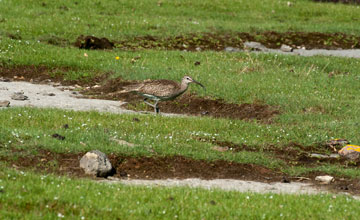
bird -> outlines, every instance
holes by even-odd
[[[154,108],[154,112],[157,114],[161,112],[158,106],[158,101],[164,101],[173,100],[179,96],[186,92],[190,83],[195,83],[199,85],[205,89],[205,87],[199,82],[193,79],[189,76],[184,76],[180,83],[170,80],[163,79],[155,80],[150,80],[126,86],[123,88],[123,92],[132,92],[144,97],[144,102],[148,105]],[[148,99],[154,101],[154,104],[147,101]]]

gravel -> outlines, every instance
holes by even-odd
[[[155,186],[161,186],[172,187],[176,186],[191,187],[203,188],[208,189],[217,189],[229,191],[247,192],[264,193],[289,194],[312,194],[327,193],[327,191],[322,190],[312,186],[312,184],[308,183],[295,182],[287,183],[273,182],[275,183],[267,183],[252,181],[248,181],[229,179],[224,179],[204,180],[196,178],[192,178],[181,180],[177,179],[155,180],[148,180],[128,179],[108,178],[108,180],[102,180],[100,181],[112,184],[138,185]]]
[[[2,88],[0,94],[0,100],[10,100],[10,107],[17,106],[37,107],[46,108],[58,108],[70,110],[83,111],[92,110],[104,112],[121,113],[133,113],[133,111],[127,110],[121,107],[125,102],[115,101],[94,99],[90,99],[80,98],[83,97],[76,92],[71,91],[69,87],[61,87],[63,86],[54,87],[50,85],[38,84],[32,84],[28,82],[0,82],[0,88]],[[29,98],[25,100],[15,100],[11,99],[14,93],[22,93]]]

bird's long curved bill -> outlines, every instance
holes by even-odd
[[[199,85],[205,90],[207,89],[199,82],[195,80],[193,80],[193,82]]]

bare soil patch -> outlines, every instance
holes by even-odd
[[[66,67],[56,68],[52,68],[45,66],[37,66],[32,65],[28,66],[0,66],[0,77],[4,80],[27,81],[35,83],[60,83],[63,85],[77,85],[88,98],[93,98],[124,101],[129,103],[123,107],[133,110],[139,110],[154,111],[148,106],[144,106],[140,110],[136,106],[143,101],[141,97],[131,93],[119,93],[125,86],[136,83],[136,81],[126,81],[119,79],[106,80],[108,73],[99,77],[75,80],[63,80],[64,73],[73,69]],[[207,116],[219,118],[228,118],[244,120],[257,120],[260,122],[271,123],[273,116],[280,114],[279,108],[260,103],[249,103],[239,104],[227,103],[222,100],[216,100],[208,98],[199,97],[193,94],[186,94],[173,101],[163,102],[159,104],[161,112],[168,113],[185,114],[197,116]]]
[[[190,178],[213,179],[234,179],[253,180],[265,182],[270,182],[281,181],[283,177],[282,173],[258,165],[248,164],[243,164],[220,160],[214,161],[196,160],[180,156],[171,156],[161,157],[157,156],[149,157],[135,157],[112,154],[107,155],[116,171],[114,176],[119,178],[128,177],[134,179],[163,179],[172,178],[183,179]],[[87,176],[79,165],[80,158],[87,152],[75,153],[58,153],[42,149],[38,150],[38,153],[24,156],[20,156],[23,151],[13,149],[13,153],[20,153],[17,159],[0,158],[0,160],[9,162],[13,167],[18,168],[34,169],[41,172],[48,172],[79,177],[83,177]]]
[[[176,36],[166,37],[152,36],[148,35],[144,36],[139,36],[123,40],[115,40],[111,42],[107,39],[101,39],[90,36],[79,36],[74,45],[79,48],[92,49],[110,49],[114,47],[124,50],[134,50],[148,49],[171,50],[200,51],[208,50],[223,51],[226,47],[230,47],[242,49],[244,48],[244,43],[248,41],[256,41],[271,49],[279,49],[283,43],[294,48],[319,49],[355,49],[360,48],[360,36],[350,35],[342,33],[299,32],[283,32],[267,31],[265,32],[256,32],[252,33],[242,32],[192,33]],[[102,43],[99,41],[105,41]]]
[[[254,181],[270,183],[271,182],[279,182],[288,183],[295,181],[308,182],[320,187],[337,192],[346,192],[354,194],[360,194],[360,182],[355,179],[349,179],[345,177],[337,176],[335,182],[329,185],[323,186],[313,180],[317,175],[326,175],[326,173],[320,172],[312,172],[299,177],[291,177],[279,171],[252,164],[244,164],[220,160],[215,161],[195,160],[181,156],[147,157],[133,157],[121,155],[111,154],[108,156],[116,171],[114,177],[122,179],[178,179],[197,178],[206,180],[217,179],[230,179]],[[39,149],[37,154],[32,153],[24,156],[18,156],[16,160],[9,157],[0,157],[0,161],[5,161],[14,168],[22,170],[29,169],[42,173],[52,173],[74,177],[101,179],[86,175],[79,166],[79,161],[86,152],[76,153],[57,153],[42,149]],[[13,149],[13,153],[22,153],[22,151]]]
[[[217,99],[216,100],[204,97],[199,97],[193,94],[185,94],[173,101],[160,102],[159,107],[161,112],[170,113],[194,115],[195,116],[209,116],[217,118],[226,118],[246,120],[256,120],[267,123],[270,123],[273,116],[280,114],[279,108],[260,103],[249,103],[239,104],[227,103],[223,100]],[[108,81],[104,84],[95,88],[91,88],[85,92],[88,96],[114,100],[121,100],[129,103],[125,107],[132,110],[137,109],[137,104],[142,102],[143,98],[133,93],[124,93],[118,92],[123,90],[122,88],[131,84],[138,83],[135,81],[124,81],[120,79],[114,79]],[[140,110],[153,111],[152,107],[146,106]]]
[[[319,166],[324,165],[334,164],[346,167],[355,167],[360,168],[360,159],[351,162],[345,158],[339,156],[338,158],[328,156],[334,153],[333,149],[325,143],[321,143],[315,144],[311,146],[305,146],[295,143],[291,143],[285,146],[280,147],[271,145],[268,145],[264,147],[253,146],[249,146],[244,144],[238,144],[226,141],[220,141],[215,139],[211,139],[204,137],[195,137],[196,140],[204,142],[209,142],[221,148],[215,148],[218,150],[227,151],[235,153],[243,151],[257,152],[261,151],[267,153],[273,157],[282,160],[290,166],[315,167]]]

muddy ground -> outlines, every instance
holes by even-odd
[[[244,32],[192,33],[172,37],[146,36],[138,36],[130,39],[122,40],[115,40],[111,41],[105,38],[99,38],[91,36],[79,36],[73,45],[81,49],[108,49],[117,48],[123,50],[134,50],[149,49],[170,50],[202,51],[206,50],[221,51],[228,47],[244,49],[244,42],[255,41],[260,43],[268,48],[279,49],[283,43],[294,48],[319,49],[355,49],[360,48],[360,36],[350,35],[342,33],[330,33],[308,32],[282,32],[267,31],[265,32],[260,32],[248,33]]]
[[[157,179],[180,179],[197,178],[206,180],[219,179],[229,179],[255,181],[267,183],[278,182],[286,183],[297,182],[310,183],[323,188],[324,186],[313,180],[315,176],[322,175],[326,173],[317,172],[313,172],[298,176],[290,176],[278,170],[273,170],[259,165],[249,164],[244,164],[221,160],[213,161],[196,160],[180,156],[171,156],[135,157],[112,154],[108,154],[109,158],[115,170],[114,177],[121,179],[146,179],[150,180]],[[37,154],[30,153],[25,153],[25,151],[13,149],[12,153],[16,156],[17,159],[9,159],[10,157],[0,157],[0,161],[5,161],[11,166],[19,170],[27,169],[34,170],[41,173],[53,173],[73,177],[90,178],[100,180],[103,179],[85,175],[83,171],[79,166],[79,162],[81,158],[86,152],[76,153],[57,153],[42,149],[38,150]],[[353,180],[340,176],[335,176],[335,182],[324,187],[326,189],[335,192],[344,192],[356,195],[360,195],[360,182],[357,180]],[[292,166],[293,156],[291,152],[287,157],[283,149],[278,149],[270,146],[263,151],[272,152],[273,158],[281,158],[287,163]],[[320,165],[322,163],[343,164],[343,161],[327,160],[321,160],[317,161],[313,159],[306,161],[305,167],[311,166]],[[298,145],[289,145],[284,149],[296,152],[300,155],[305,155],[305,151],[301,153],[300,148],[309,149]],[[243,145],[241,150],[248,150]],[[226,145],[233,145],[231,142]],[[300,162],[298,165],[304,165]],[[235,151],[240,151],[240,148]]]
[[[63,85],[77,85],[77,88],[88,98],[98,98],[102,99],[124,101],[129,103],[121,106],[131,110],[153,111],[152,107],[145,105],[141,105],[143,99],[136,94],[128,93],[118,93],[122,91],[124,86],[136,83],[136,81],[126,81],[119,79],[106,80],[107,74],[97,78],[91,79],[83,79],[71,81],[64,81],[58,72],[65,72],[71,70],[68,68],[50,68],[43,66],[0,66],[0,77],[4,80],[26,81],[36,83],[60,83]],[[186,94],[173,101],[161,102],[159,105],[161,112],[168,113],[182,114],[198,116],[207,116],[219,118],[228,118],[246,120],[256,120],[265,123],[271,123],[274,116],[280,113],[279,108],[261,103],[249,103],[239,104],[227,103],[222,100],[216,100],[204,97],[199,97],[193,94]]]

